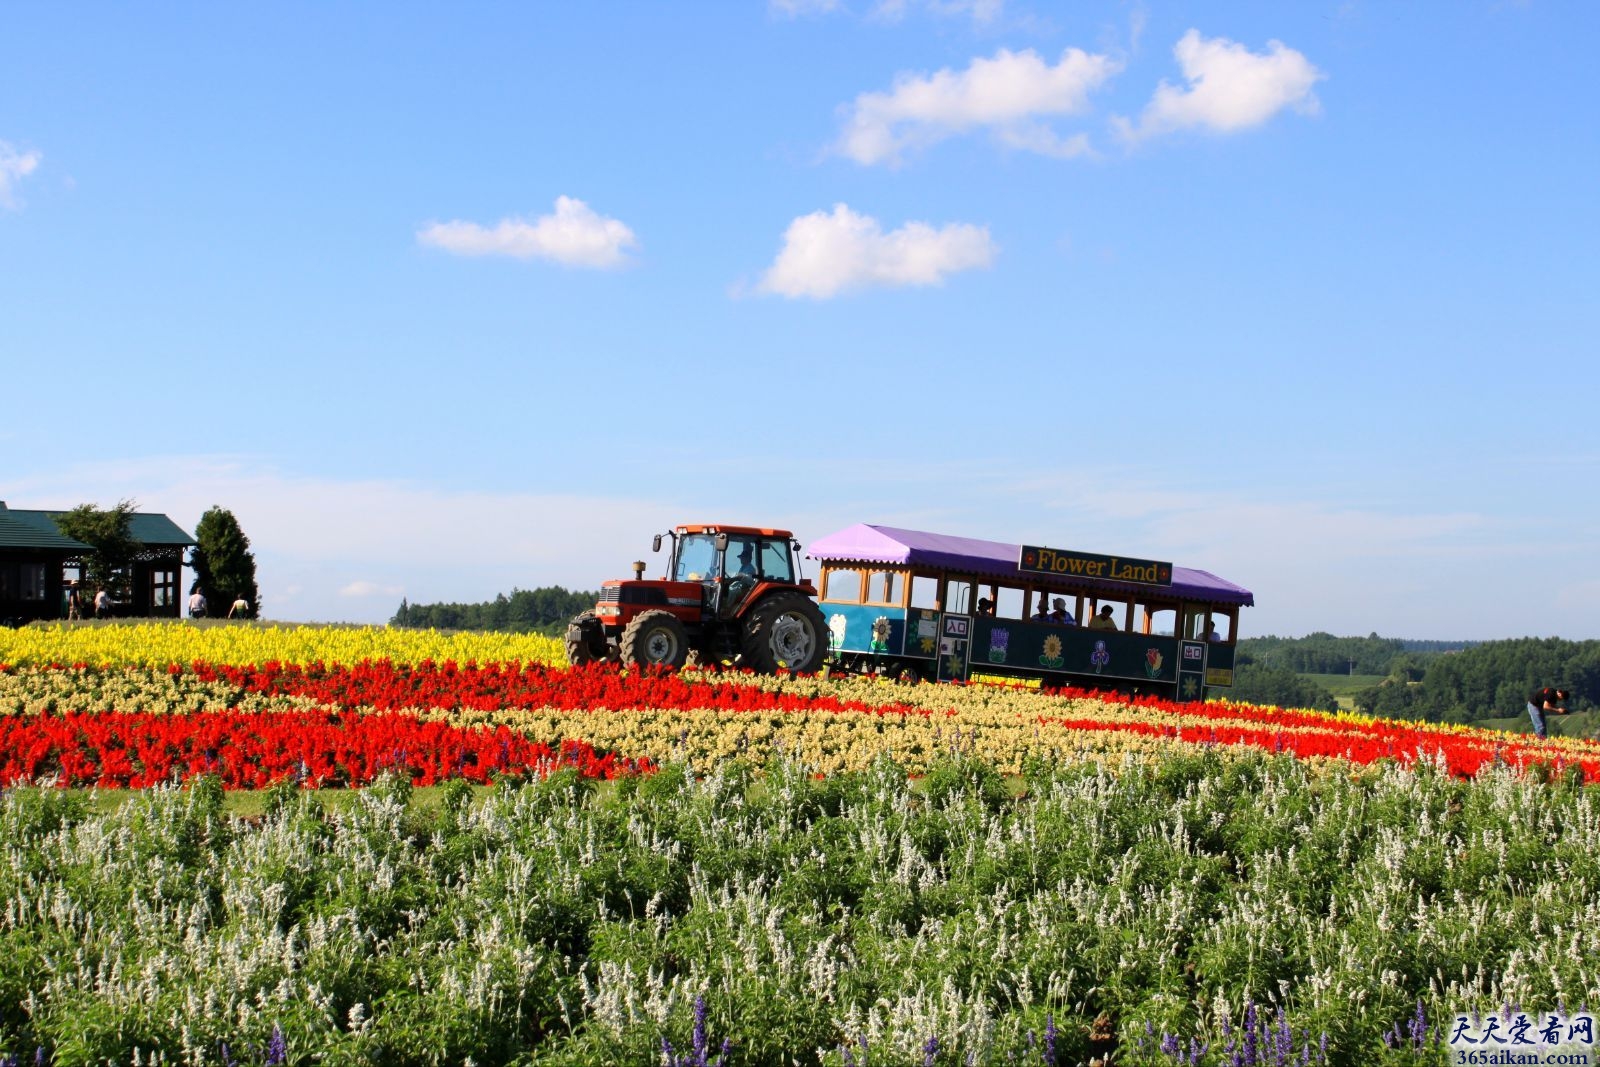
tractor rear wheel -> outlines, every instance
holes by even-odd
[[[569,623],[565,637],[565,648],[571,666],[579,666],[605,659],[608,651],[603,627],[593,611],[586,611],[573,618]]]
[[[828,651],[826,622],[821,611],[811,598],[801,593],[788,592],[769,595],[753,608],[746,617],[742,646],[742,664],[759,672],[771,673],[781,669],[796,673],[815,674],[821,667]]]
[[[689,650],[689,639],[683,623],[675,616],[663,609],[643,612],[631,621],[623,631],[620,643],[620,653],[623,663],[641,666],[665,666],[679,669],[685,664]]]

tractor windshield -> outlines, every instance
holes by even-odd
[[[717,579],[716,565],[715,536],[707,534],[691,534],[682,536],[678,545],[676,564],[673,579],[680,581],[706,581]]]

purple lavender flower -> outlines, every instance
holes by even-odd
[[[1421,1049],[1425,1047],[1429,1030],[1426,1018],[1423,1001],[1420,997],[1417,1002],[1415,1015],[1410,1023],[1410,1033],[1416,1048]]]
[[[697,995],[694,1007],[694,1025],[692,1037],[692,1051],[698,1061],[695,1067],[704,1067],[707,1045],[706,1022],[706,1005],[703,995]]]
[[[938,1041],[936,1036],[930,1036],[923,1047],[924,1055],[923,1067],[935,1067],[939,1045]]]
[[[709,1047],[706,1024],[707,1009],[703,995],[697,995],[694,1010],[694,1026],[692,1036],[692,1047],[686,1055],[680,1058],[667,1038],[662,1037],[662,1051],[669,1067],[721,1067],[732,1047],[732,1038],[725,1038],[715,1062],[709,1059]]]
[[[266,1049],[265,1062],[269,1067],[282,1067],[288,1063],[288,1055],[286,1041],[279,1025],[275,1023],[274,1028]]]

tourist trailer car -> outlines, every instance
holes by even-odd
[[[942,680],[1112,688],[1182,700],[1202,699],[1205,686],[1226,687],[1233,683],[1240,608],[1254,605],[1252,592],[1210,573],[1164,562],[990,541],[860,523],[812,543],[806,555],[821,563],[820,607],[827,623],[830,669]],[[1060,598],[1075,624],[1034,620]],[[1109,605],[1110,621],[1087,625]]]

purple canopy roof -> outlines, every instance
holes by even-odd
[[[806,552],[811,559],[829,562],[840,561],[905,565],[1007,578],[1036,585],[1138,595],[1168,594],[1178,599],[1232,605],[1254,606],[1252,592],[1203,570],[1174,566],[1171,587],[1156,587],[1093,579],[1062,580],[1018,570],[1020,545],[860,523],[813,542]]]

